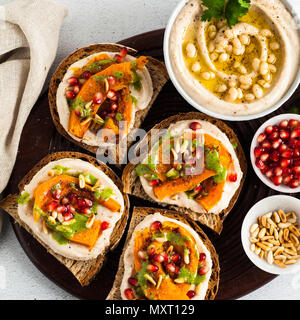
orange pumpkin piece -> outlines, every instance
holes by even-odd
[[[94,222],[91,228],[77,233],[70,239],[70,241],[83,245],[87,246],[91,252],[98,238],[100,237],[101,233],[101,222],[102,221],[98,220]]]
[[[72,69],[75,77],[80,77],[84,70],[88,69],[88,67],[95,63],[95,62],[105,60],[109,60],[110,58],[107,54],[103,53],[92,58],[83,68],[79,68],[77,67]],[[109,66],[111,64],[105,64],[105,66]]]
[[[216,173],[215,171],[206,169],[199,175],[192,175],[185,177],[181,177],[177,179],[167,181],[157,186],[154,186],[153,189],[155,195],[159,200],[163,200],[164,198],[175,194],[180,192],[184,192],[189,190],[198,185],[205,180],[215,175]]]
[[[111,198],[110,198],[106,200],[105,201],[100,199],[98,200],[99,204],[100,204],[107,208],[113,212],[119,212],[121,210],[121,206],[120,203],[118,203],[115,199]]]
[[[105,77],[112,76],[116,72],[122,72],[123,76],[119,79],[117,79],[115,84],[109,87],[113,90],[118,91],[129,85],[133,80],[133,74],[132,70],[140,70],[146,65],[148,61],[146,57],[142,56],[136,59],[136,66],[133,66],[132,62],[126,62],[118,64],[114,64],[105,69],[89,78],[83,85],[74,102],[79,99],[87,102],[92,101],[94,96],[96,92],[102,92],[104,99],[101,104],[93,105],[92,109],[91,114],[96,114],[99,108],[104,101],[106,96],[105,91],[105,86],[104,82],[96,81],[97,77]],[[81,125],[81,118],[76,115],[75,110],[72,110],[70,115],[69,126],[69,132],[79,138],[83,138],[84,135],[90,125],[90,121],[84,125]]]

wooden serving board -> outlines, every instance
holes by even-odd
[[[268,116],[257,120],[240,122],[227,122],[228,125],[234,129],[244,149],[248,163],[248,171],[245,183],[239,198],[232,211],[225,221],[223,233],[219,236],[207,228],[202,227],[213,243],[220,258],[221,273],[220,286],[216,299],[234,299],[242,296],[262,286],[274,278],[275,276],[264,272],[254,266],[246,256],[242,247],[240,234],[243,218],[251,207],[260,200],[276,193],[261,183],[253,170],[250,161],[249,153],[251,140],[258,127],[265,121],[276,114],[284,113],[300,99],[300,88],[288,102],[276,112]],[[117,269],[126,234],[115,251],[108,254],[106,264],[93,282],[87,287],[82,288],[72,274],[51,255],[21,227],[11,221],[17,237],[26,254],[41,272],[58,285],[75,296],[84,299],[105,299],[112,286]],[[77,151],[89,153],[64,139],[56,130],[51,119],[47,97],[47,92],[36,103],[25,125],[21,139],[17,160],[8,186],[5,191],[5,195],[11,193],[17,192],[17,184],[26,173],[40,160],[49,153],[60,151]],[[148,130],[163,119],[181,112],[196,111],[178,93],[170,80],[161,92],[145,120],[142,127]],[[164,30],[157,30],[148,33],[142,34],[120,42],[122,44],[137,49],[141,55],[148,55],[163,60],[163,52],[162,47]],[[130,196],[131,206],[153,206],[153,204]],[[120,170],[112,166],[116,173],[121,176]]]

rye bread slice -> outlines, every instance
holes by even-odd
[[[209,284],[205,299],[206,300],[214,300],[215,297],[218,291],[220,275],[220,271],[219,260],[218,255],[213,245],[207,236],[197,223],[187,217],[184,217],[177,212],[169,210],[145,207],[134,207],[132,216],[128,231],[126,240],[120,261],[118,271],[116,275],[114,283],[112,288],[106,299],[109,300],[122,300],[121,295],[120,288],[123,277],[124,271],[124,256],[135,227],[146,218],[149,214],[159,213],[164,216],[175,219],[188,225],[194,229],[198,234],[208,250],[211,254],[213,264],[211,277],[209,281]]]
[[[51,114],[55,125],[59,133],[67,139],[87,150],[95,154],[100,151],[98,146],[92,146],[80,141],[74,140],[63,127],[60,122],[59,116],[56,103],[56,96],[58,87],[69,67],[77,61],[99,52],[119,52],[123,46],[116,44],[103,43],[101,44],[95,44],[80,49],[76,51],[63,60],[56,70],[52,78],[50,83],[48,97]],[[164,63],[154,58],[148,57],[148,61],[147,68],[151,76],[153,87],[153,96],[148,106],[143,110],[136,111],[135,120],[132,130],[139,128],[144,120],[150,109],[164,85],[168,81],[169,77]],[[114,148],[110,150],[116,155],[117,163],[119,158],[123,159],[126,153],[124,152],[119,155],[119,148]],[[136,49],[128,48],[128,54],[135,56],[137,53]],[[133,142],[128,139],[127,147],[129,147]]]
[[[163,203],[158,203],[163,206],[167,206],[207,226],[219,234],[221,233],[223,226],[223,222],[233,207],[239,196],[246,177],[247,167],[247,162],[241,145],[236,135],[232,129],[223,122],[219,120],[199,112],[191,112],[189,113],[183,113],[175,115],[164,120],[152,128],[147,134],[137,147],[141,150],[147,150],[147,145],[151,145],[149,143],[151,132],[153,135],[154,139],[158,139],[158,136],[155,137],[154,130],[168,128],[173,123],[183,120],[190,120],[195,119],[208,121],[216,126],[227,135],[231,143],[236,143],[237,145],[235,151],[238,158],[243,175],[242,180],[238,189],[232,198],[228,207],[218,214],[210,213],[197,213],[189,209]],[[124,191],[129,194],[139,197],[152,202],[156,202],[152,198],[147,195],[142,186],[139,177],[136,176],[135,171],[135,164],[130,163],[125,166],[122,176],[122,179],[124,187]],[[142,154],[142,158],[148,154]]]
[[[127,195],[122,190],[122,183],[115,173],[106,165],[98,162],[95,158],[81,153],[73,152],[59,152],[48,155],[32,168],[20,182],[18,186],[20,193],[24,190],[24,186],[28,184],[36,173],[48,163],[57,160],[67,158],[80,159],[88,162],[98,168],[111,178],[123,195],[125,206],[123,215],[114,228],[111,238],[110,244],[97,258],[84,261],[75,260],[66,258],[56,253],[33,233],[29,226],[21,220],[18,214],[17,194],[10,195],[0,202],[0,207],[8,213],[15,221],[17,223],[30,233],[34,238],[44,246],[46,250],[65,266],[76,278],[82,286],[87,286],[93,279],[100,270],[104,263],[106,254],[109,250],[113,250],[119,242],[125,230],[129,214],[129,200]]]

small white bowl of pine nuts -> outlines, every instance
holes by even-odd
[[[282,274],[300,272],[300,200],[294,197],[285,195],[276,195],[264,199],[256,203],[248,212],[244,219],[241,231],[241,239],[244,250],[250,260],[259,268],[269,273],[276,274]]]

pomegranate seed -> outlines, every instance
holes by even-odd
[[[57,202],[53,201],[48,205],[47,210],[48,212],[52,212],[57,208],[58,204]]]
[[[280,155],[281,154],[277,151],[275,151],[271,153],[270,158],[271,160],[275,162],[279,161]]]
[[[106,93],[107,98],[113,101],[116,101],[117,99],[117,95],[115,91],[115,90],[110,89],[109,91],[108,89],[107,95]]]
[[[274,170],[275,177],[276,176],[282,176],[283,172],[282,168],[280,167],[276,167]]]
[[[280,138],[283,139],[288,139],[289,137],[289,132],[285,130],[281,130],[280,133]]]
[[[283,159],[280,161],[280,165],[283,169],[284,168],[288,167],[291,163],[290,159]]]
[[[300,128],[299,128],[292,130],[292,131],[290,135],[291,139],[299,138],[300,136]]]
[[[279,133],[275,131],[276,132],[271,133],[269,136],[269,137],[271,140],[275,140],[279,138]]]
[[[200,193],[202,189],[202,186],[200,185],[198,186],[194,189],[195,194],[196,193]]]
[[[282,153],[281,154],[282,158],[291,159],[293,154],[293,152],[291,150],[287,150]]]
[[[296,160],[295,158],[293,164],[296,166],[300,166],[300,160],[298,157]]]
[[[79,110],[75,110],[75,112],[76,116],[81,117],[81,111]]]
[[[135,295],[133,290],[130,288],[126,288],[128,289],[125,289],[124,293],[126,298],[129,300],[133,300],[135,299]]]
[[[66,97],[69,99],[74,99],[76,96],[76,94],[72,91],[66,91]]]
[[[295,188],[299,187],[299,180],[297,179],[292,179],[289,185],[290,187],[294,189]]]
[[[58,213],[62,213],[62,214],[67,212],[68,211],[66,206],[62,205],[61,205],[57,207],[56,210]]]
[[[121,57],[125,58],[127,54],[127,48],[125,47],[123,47],[120,51],[119,53]]]
[[[74,218],[72,217],[74,217],[72,213],[68,212],[64,213],[63,212],[63,216],[65,221],[69,221],[70,220]]]
[[[109,84],[109,86],[114,86],[116,83],[116,77],[114,76],[109,76],[107,79],[107,80]]]
[[[84,200],[86,204],[86,206],[90,208],[91,207],[93,206],[93,201],[89,199],[85,198]]]
[[[82,210],[86,208],[86,203],[84,199],[80,198],[78,199],[77,200],[77,205],[80,210]]]
[[[293,176],[292,175],[288,175],[284,177],[283,180],[283,184],[288,185],[290,184],[293,178]]]
[[[200,267],[198,270],[198,273],[201,275],[205,275],[208,271],[209,270],[208,266],[202,266],[204,267]]]
[[[276,185],[277,186],[281,184],[282,182],[282,178],[283,180],[282,176],[275,176],[271,178],[271,179],[275,186]]]
[[[191,290],[187,292],[187,295],[191,300],[196,294],[194,290]]]
[[[274,173],[273,169],[268,169],[265,173],[265,175],[269,178],[271,178],[274,174]]]
[[[169,258],[168,254],[166,252],[162,252],[161,255],[163,256],[164,260],[164,262],[168,262]]]
[[[265,132],[268,134],[271,134],[273,131],[273,126],[268,126],[265,128]]]
[[[175,266],[175,270],[174,275],[177,276],[180,270],[178,266]]]
[[[152,231],[157,231],[161,229],[162,225],[163,224],[159,221],[155,221],[151,224],[150,229]]]
[[[89,215],[90,213],[91,215],[91,210],[87,208],[83,208],[85,209],[81,210],[83,214]]]
[[[200,253],[199,260],[200,265],[202,263],[206,260],[206,254],[204,253]]]
[[[160,263],[164,262],[165,258],[160,254],[155,254],[153,258],[154,261]]]
[[[283,175],[286,176],[291,175],[292,171],[292,169],[288,167],[284,167],[283,170]]]
[[[76,85],[79,83],[79,82],[78,78],[74,77],[72,77],[67,80],[68,84],[73,85],[71,86]]]
[[[278,139],[274,140],[272,144],[272,148],[275,149],[279,148],[282,142],[281,139]]]
[[[62,189],[58,189],[54,191],[53,196],[53,197],[55,200],[59,200],[61,196],[62,192]]]
[[[86,79],[86,80],[90,78],[91,76],[91,72],[89,71],[85,71],[81,74],[81,78]]]
[[[123,57],[119,54],[116,54],[115,57],[114,57],[117,63],[121,63],[123,61]]]
[[[297,144],[297,140],[295,139],[290,139],[288,142],[288,147],[293,148],[295,148]]]
[[[267,167],[266,165],[264,168],[260,170],[263,175],[267,174],[266,173],[269,169],[268,165]]]
[[[263,141],[265,141],[266,137],[266,134],[262,133],[258,136],[257,140],[260,145]]]
[[[295,143],[295,147],[300,148],[300,140],[296,140]]]
[[[73,88],[73,92],[77,95],[80,91],[81,87],[79,85],[75,85]]]
[[[279,126],[284,129],[288,127],[289,123],[289,121],[288,120],[284,120],[280,122]]]
[[[62,204],[65,205],[69,203],[70,202],[69,198],[65,197],[63,197],[61,201]]]
[[[153,264],[148,264],[147,266],[147,270],[151,272],[157,272],[159,269],[157,265]]]
[[[189,127],[190,127],[190,129],[194,131],[198,130],[202,128],[202,125],[198,122],[192,122]]]
[[[288,146],[285,144],[281,144],[279,150],[281,152],[282,152],[288,149]]]
[[[175,273],[176,271],[175,265],[173,263],[169,263],[166,265],[166,269],[168,273]]]
[[[258,146],[254,148],[254,154],[257,159],[261,154],[262,154],[263,150],[261,147]]]
[[[116,111],[118,108],[118,104],[115,102],[111,104],[110,109],[112,112]]]
[[[159,179],[155,179],[150,182],[151,186],[156,186],[160,184],[160,180]]]
[[[271,144],[269,141],[264,141],[264,143],[263,141],[261,145],[263,149],[268,150],[270,149],[272,145]]]
[[[275,125],[273,127],[273,131],[278,132],[279,130],[279,126]]]
[[[145,251],[138,251],[138,255],[140,259],[144,261],[147,260],[147,255]]]
[[[67,211],[73,214],[75,214],[76,211],[74,207],[70,205],[67,205]]]
[[[266,162],[269,158],[270,155],[267,153],[265,153],[261,155],[260,158],[263,162]]]
[[[292,170],[294,173],[294,174],[299,175],[300,173],[300,166],[294,166]]]
[[[258,168],[260,169],[264,169],[265,168],[265,164],[263,163],[264,162],[259,159],[257,159],[255,163]]]
[[[299,121],[295,119],[291,119],[290,121],[289,119],[289,126],[293,128],[297,128],[299,125]]]
[[[77,199],[78,199],[77,195],[74,193],[70,193],[68,196],[68,197],[70,200],[70,201],[73,205],[77,203]]]
[[[153,256],[155,253],[155,246],[154,245],[150,245],[147,249],[147,252],[149,256]]]
[[[300,148],[295,148],[293,151],[293,156],[296,158],[300,157]]]
[[[105,221],[104,220],[101,224],[101,229],[102,231],[108,229],[110,225],[109,222]]]
[[[237,180],[237,173],[231,173],[229,176],[229,181],[232,182],[236,182]]]
[[[96,92],[93,98],[93,103],[97,105],[101,104],[103,101],[103,94],[101,92],[97,92],[97,94]]]
[[[171,256],[171,260],[175,263],[179,262],[181,260],[181,256],[177,253],[173,253],[172,258]]]
[[[128,279],[128,283],[133,286],[136,287],[138,286],[138,280],[136,278],[132,278],[132,277]]]

